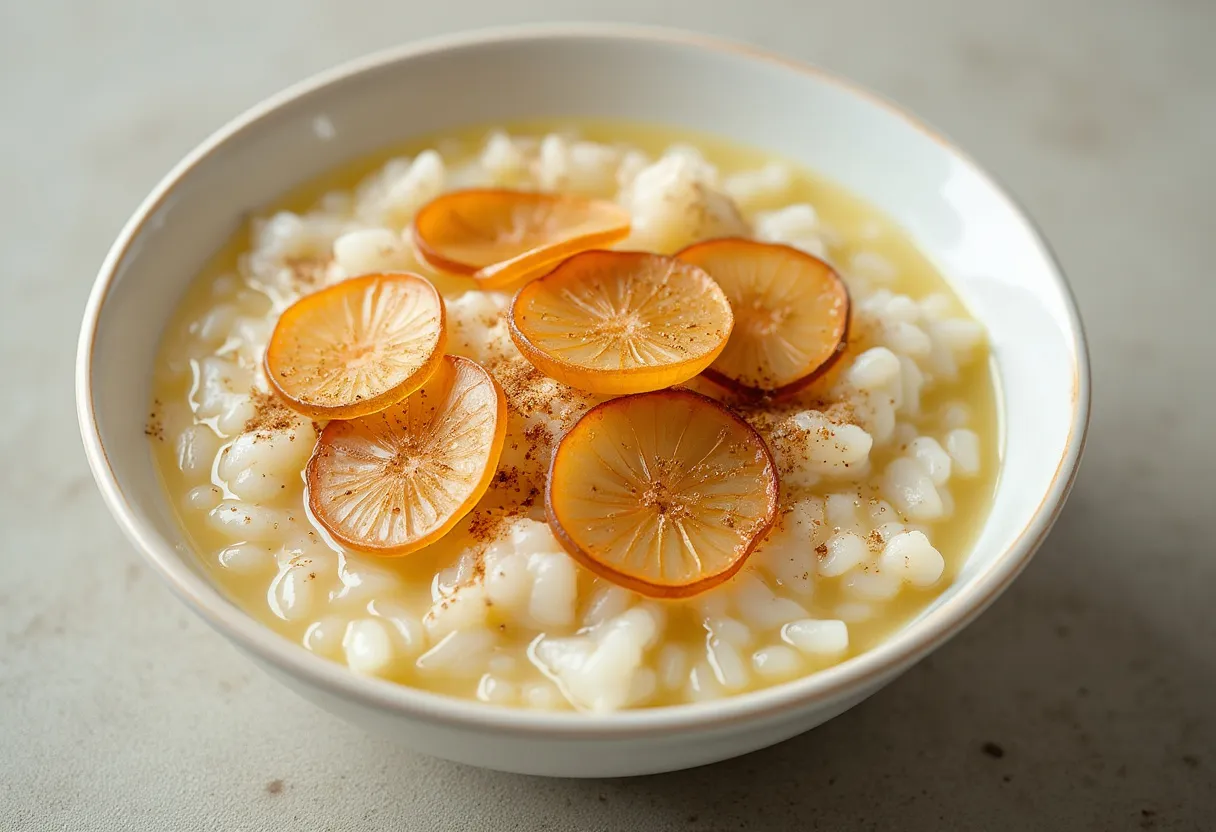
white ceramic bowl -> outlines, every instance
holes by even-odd
[[[1002,592],[1026,565],[1061,508],[1079,461],[1088,420],[1089,374],[1081,323],[1060,271],[1031,223],[992,179],[941,137],[873,95],[814,69],[733,45],[679,33],[606,26],[561,26],[476,33],[407,46],[351,63],[286,91],[239,117],[196,149],[159,184],[125,227],[101,268],[84,317],[76,374],[79,417],[89,462],[106,502],[126,534],[185,603],[283,683],[330,711],[428,754],[502,770],[560,776],[621,776],[679,769],[728,758],[781,741],[830,719],[873,693],[963,628]],[[593,116],[666,123],[707,131],[783,154],[830,176],[891,214],[937,264],[989,332],[1002,391],[1002,468],[991,516],[956,582],[924,613],[879,647],[825,671],[773,688],[714,702],[596,716],[502,709],[357,676],[284,639],[246,616],[207,579],[172,515],[143,433],[152,368],[161,329],[191,278],[247,214],[293,186],[349,159],[416,134],[464,125],[547,116]]]

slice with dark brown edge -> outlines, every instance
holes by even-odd
[[[502,388],[484,368],[468,358],[446,355],[437,370],[419,390],[389,409],[351,421],[331,421],[322,432],[305,472],[310,513],[339,544],[358,551],[387,556],[406,555],[443,536],[472,509],[491,484],[505,441],[507,406]]]
[[[726,345],[733,323],[730,305],[724,293],[703,270],[674,258],[639,252],[587,251],[565,260],[552,271],[519,289],[511,308],[510,335],[522,354],[543,373],[571,387],[599,394],[612,395],[657,390],[689,380],[709,366]]]
[[[292,408],[315,419],[353,419],[388,408],[420,387],[440,365],[446,344],[446,310],[440,294],[426,278],[409,273],[385,273],[352,278],[302,298],[282,313],[272,334],[263,362],[269,381]]]
[[[847,343],[851,309],[849,294],[843,280],[830,265],[816,257],[789,246],[731,238],[698,243],[679,252],[676,257],[704,269],[717,282],[730,301],[736,322],[727,346],[705,373],[707,377],[750,398],[780,397],[806,387],[829,370],[843,355]]]
[[[573,558],[595,574],[638,593],[657,598],[685,598],[704,592],[733,576],[771,528],[777,516],[779,486],[775,463],[761,436],[733,411],[702,395],[678,388],[619,397],[593,407],[561,438],[552,460],[546,490],[547,519],[555,534]]]
[[[545,273],[566,258],[581,251],[606,247],[628,236],[631,218],[625,209],[612,202],[570,195],[499,189],[468,189],[443,194],[417,212],[411,233],[420,258],[437,270],[474,277],[485,290],[516,285]]]

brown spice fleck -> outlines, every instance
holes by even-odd
[[[498,531],[502,524],[503,517],[500,513],[481,510],[473,512],[468,527],[469,534],[475,541],[486,542],[493,540],[497,535]]]
[[[293,257],[285,258],[284,265],[291,273],[294,282],[298,289],[304,290],[314,288],[320,288],[326,281],[330,258],[312,257]]]
[[[165,436],[163,424],[160,419],[156,418],[156,414],[153,413],[145,427],[144,431],[145,435],[160,441],[165,441]]]
[[[297,426],[299,417],[277,393],[253,390],[251,396],[255,410],[254,415],[245,423],[244,432],[254,434],[255,441],[269,439],[274,432],[287,431]],[[294,441],[294,433],[290,437]]]
[[[531,487],[526,496],[514,505],[503,508],[493,508],[477,509],[471,514],[468,529],[469,535],[478,543],[491,543],[501,535],[504,528],[512,519],[523,516],[534,506],[540,492],[538,488]],[[495,480],[496,485],[509,479],[513,484],[518,478],[518,472],[512,469],[505,478]],[[484,564],[479,561],[474,566],[474,577],[480,578],[484,577]],[[507,473],[500,470],[499,474]]]
[[[154,399],[153,408],[149,415],[144,431],[145,435],[156,439],[163,442],[165,438],[163,423],[160,412],[162,407],[162,402],[158,399]]]

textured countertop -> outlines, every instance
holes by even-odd
[[[0,0],[0,342],[4,400],[0,448],[0,828],[7,830],[460,830],[1211,829],[1216,827],[1216,601],[1214,385],[1216,264],[1216,4],[1208,0],[1021,0],[1017,2],[862,0],[689,0],[388,2],[361,0],[30,2]],[[417,756],[339,722],[279,687],[178,604],[141,563],[102,507],[80,451],[72,400],[72,369],[79,315],[102,254],[134,206],[171,164],[221,122],[290,81],[376,47],[475,25],[565,18],[661,23],[732,35],[835,69],[907,105],[960,142],[1010,186],[1041,224],[1071,277],[1089,329],[1095,375],[1092,441],[1071,501],[1036,561],[1003,599],[955,641],[866,703],[810,734],[744,758],[694,771],[626,781],[555,781],[490,773]]]

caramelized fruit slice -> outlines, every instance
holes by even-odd
[[[630,229],[630,214],[613,202],[568,195],[529,192],[504,189],[469,189],[444,194],[423,207],[414,218],[413,235],[416,248],[426,262],[439,270],[473,276],[485,289],[502,288],[542,274],[562,260],[578,252],[609,245],[626,237]]]
[[[420,387],[442,361],[446,339],[446,311],[440,295],[429,281],[418,275],[389,273],[352,278],[304,297],[283,312],[273,332],[265,356],[265,370],[270,381],[295,410],[319,419],[350,419],[373,413],[392,405]]]
[[[352,549],[382,555],[404,555],[444,535],[475,505],[491,483],[504,444],[507,416],[504,392],[490,374],[473,360],[448,355],[422,388],[389,409],[352,421],[332,421],[326,426],[306,467],[309,506],[314,517],[339,543]]]
[[[730,578],[775,522],[779,482],[771,454],[760,436],[734,412],[704,396],[678,388],[617,398],[594,407],[561,439],[553,457],[546,492],[548,520],[556,536],[575,559],[596,574],[629,589],[652,597],[677,598],[698,594]]]
[[[685,248],[676,256],[705,270],[719,284],[731,303],[736,323],[726,348],[705,373],[707,377],[751,397],[778,396],[799,390],[826,372],[844,352],[849,328],[850,302],[846,286],[837,273],[824,261],[791,247],[732,238],[708,241]]]
[[[734,321],[726,294],[701,269],[670,257],[636,252],[588,251],[568,259],[551,272],[524,286],[514,298],[509,332],[523,355],[545,374],[575,388],[606,395],[653,391],[689,380],[710,365],[726,345]]]

